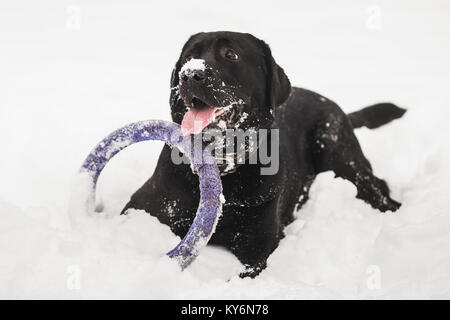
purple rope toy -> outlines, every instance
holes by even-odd
[[[167,253],[169,257],[177,259],[182,269],[186,267],[193,261],[200,251],[209,241],[214,231],[222,212],[222,205],[224,201],[222,194],[222,187],[219,170],[212,155],[202,146],[201,150],[195,150],[191,136],[182,137],[180,125],[167,121],[149,120],[129,124],[113,132],[100,142],[88,156],[81,167],[79,172],[87,172],[91,179],[90,201],[94,203],[96,183],[101,172],[111,158],[123,149],[135,143],[150,140],[160,140],[172,147],[176,147],[188,157],[194,172],[199,175],[200,193],[200,201],[195,218],[187,234],[176,247]],[[196,159],[202,159],[201,163]]]

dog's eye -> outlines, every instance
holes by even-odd
[[[193,58],[191,55],[189,55],[185,57],[185,62],[187,62]]]
[[[237,53],[233,50],[231,49],[227,49],[225,52],[225,56],[227,59],[235,61],[239,59],[239,57]]]

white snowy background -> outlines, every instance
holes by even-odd
[[[420,1],[281,1],[102,1],[96,0],[48,1],[1,0],[0,8],[0,298],[232,298],[236,299],[347,298],[450,298],[450,110],[450,1]],[[74,177],[85,156],[98,141],[116,128],[133,121],[148,119],[170,119],[168,102],[170,74],[185,41],[192,33],[216,30],[250,32],[268,42],[278,63],[283,66],[294,85],[314,90],[335,101],[347,112],[381,101],[391,101],[409,110],[403,118],[376,130],[360,129],[356,134],[377,175],[388,180],[394,198],[404,203],[399,212],[382,214],[355,198],[355,186],[328,173],[320,174],[313,185],[309,202],[297,215],[297,220],[285,229],[286,236],[269,259],[267,269],[256,279],[239,279],[241,265],[233,255],[220,248],[207,247],[193,264],[183,272],[164,254],[179,241],[168,228],[149,215],[138,212],[125,217],[117,215],[130,196],[152,173],[162,144],[150,142],[132,146],[112,160],[100,178],[98,193],[105,205],[105,214],[95,217],[80,217],[75,224],[68,213]]]

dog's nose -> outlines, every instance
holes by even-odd
[[[183,73],[182,78],[183,81],[187,81],[188,79],[192,79],[199,82],[204,80],[206,77],[206,75],[204,71],[199,69],[195,70],[191,70],[188,72]]]
[[[193,79],[197,81],[201,81],[205,79],[205,72],[201,70],[195,70],[193,75]]]

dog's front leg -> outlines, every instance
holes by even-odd
[[[239,276],[255,278],[266,266],[267,259],[276,248],[282,236],[276,204],[277,204],[277,198],[255,207],[243,207],[227,210],[229,212],[224,212],[224,220],[228,220],[229,224],[225,221],[228,225],[222,229],[219,225],[218,232],[228,235],[225,245],[244,265],[246,270]]]

